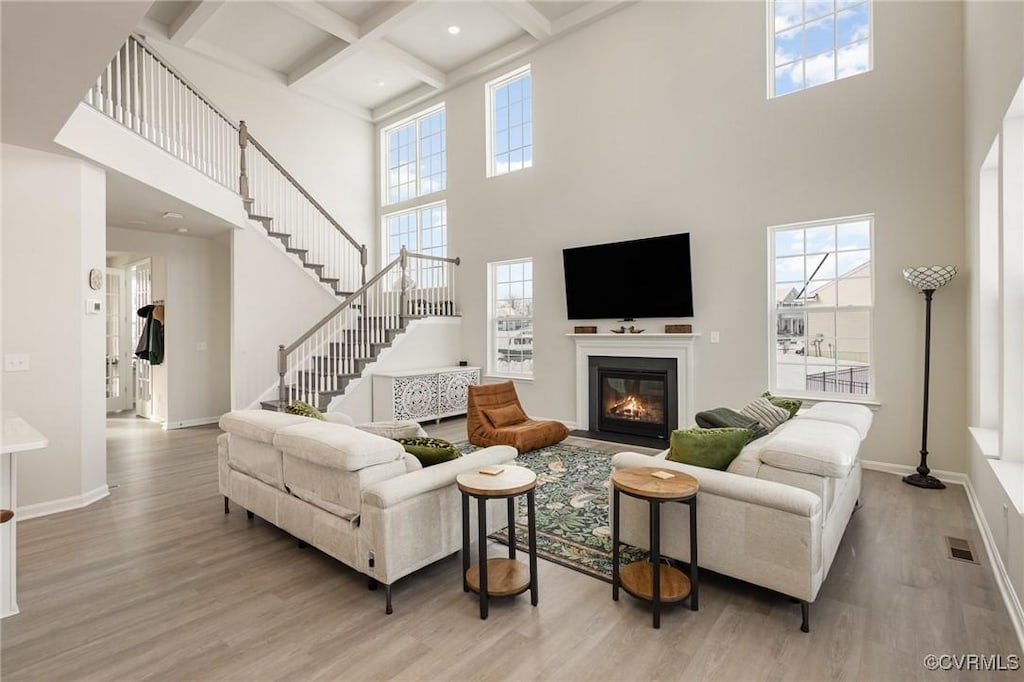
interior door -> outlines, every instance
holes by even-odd
[[[152,391],[150,362],[135,357],[134,352],[143,331],[145,320],[137,315],[137,310],[152,303],[151,261],[147,259],[130,267],[130,307],[128,314],[130,321],[131,363],[134,369],[135,409],[138,416],[148,419],[152,416]]]
[[[124,269],[108,268],[106,274],[106,408],[108,412],[115,412],[127,409],[131,406],[131,388],[130,365],[131,349],[127,348],[128,344],[128,324]]]

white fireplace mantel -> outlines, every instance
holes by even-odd
[[[655,333],[629,334],[602,333],[598,334],[567,334],[576,344],[576,429],[590,430],[588,403],[589,381],[589,357],[594,356],[665,358],[676,359],[678,390],[678,428],[685,428],[692,425],[695,377],[694,360],[696,342],[701,334],[677,334]]]

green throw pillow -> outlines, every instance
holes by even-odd
[[[407,452],[413,455],[419,460],[423,467],[427,467],[458,458],[461,454],[452,443],[442,439],[426,437],[394,439],[402,445]]]
[[[315,407],[303,401],[295,400],[285,408],[285,413],[302,416],[319,420],[325,420],[323,414]]]
[[[802,400],[777,397],[773,396],[767,391],[761,395],[763,397],[768,398],[771,403],[779,407],[788,410],[791,418],[795,417],[802,405]]]
[[[737,428],[725,428],[703,429],[693,429],[672,431],[669,451],[666,459],[673,461],[712,469],[725,470],[751,439],[752,433],[749,429]]]
[[[749,429],[752,433],[751,440],[755,440],[770,433],[767,429],[756,420],[729,408],[722,407],[697,413],[695,417],[697,425],[704,429],[725,428],[738,428]]]

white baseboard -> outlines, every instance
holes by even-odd
[[[938,470],[931,470],[931,474],[944,482],[963,486],[968,498],[973,515],[992,568],[993,574],[1022,649],[1024,649],[1024,609],[1011,581],[995,543],[994,537],[984,515],[969,476],[963,473]],[[916,472],[916,467],[873,461],[862,461],[862,467],[866,469],[899,475],[904,475]]]
[[[875,461],[862,460],[861,464],[864,469],[894,474],[902,476],[910,474],[916,473],[916,467]],[[965,473],[931,469],[929,473],[944,482],[960,485],[966,485],[968,479]]]
[[[220,416],[212,416],[214,417],[209,417],[178,421],[174,422],[165,422],[162,427],[165,430],[170,430],[215,424],[219,422]]]
[[[109,487],[105,484],[84,494],[30,505],[20,506],[16,509],[18,521],[22,521],[85,507],[109,495]]]
[[[967,477],[964,485],[977,526],[990,561],[995,579],[1006,606],[1020,645],[1024,650],[1024,609],[1011,581],[997,548],[989,525],[985,517],[970,479]]]

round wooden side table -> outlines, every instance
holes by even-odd
[[[698,611],[697,503],[698,481],[688,474],[651,467],[616,470],[612,476],[613,496],[612,543],[612,598],[617,602],[620,586],[634,597],[652,602],[653,628],[660,628],[660,612],[662,602],[676,602],[689,598],[691,610]],[[620,493],[648,502],[650,510],[650,560],[633,562],[619,570],[619,556]],[[689,506],[690,538],[690,561],[688,575],[674,567],[661,564],[660,541],[660,521],[661,507],[663,502],[678,502]],[[664,478],[654,474],[672,474],[671,478]]]
[[[464,591],[473,591],[479,594],[481,620],[488,617],[488,600],[490,596],[514,596],[530,590],[532,606],[536,606],[538,602],[535,498],[536,474],[525,467],[510,465],[498,465],[502,472],[496,475],[473,472],[459,474],[456,479],[462,498],[462,554]],[[491,499],[506,499],[508,506],[508,558],[487,558],[486,504]],[[515,510],[515,498],[523,494],[527,496],[528,518],[529,569],[516,559]],[[469,497],[476,498],[478,505],[478,564],[470,567],[470,534]]]

